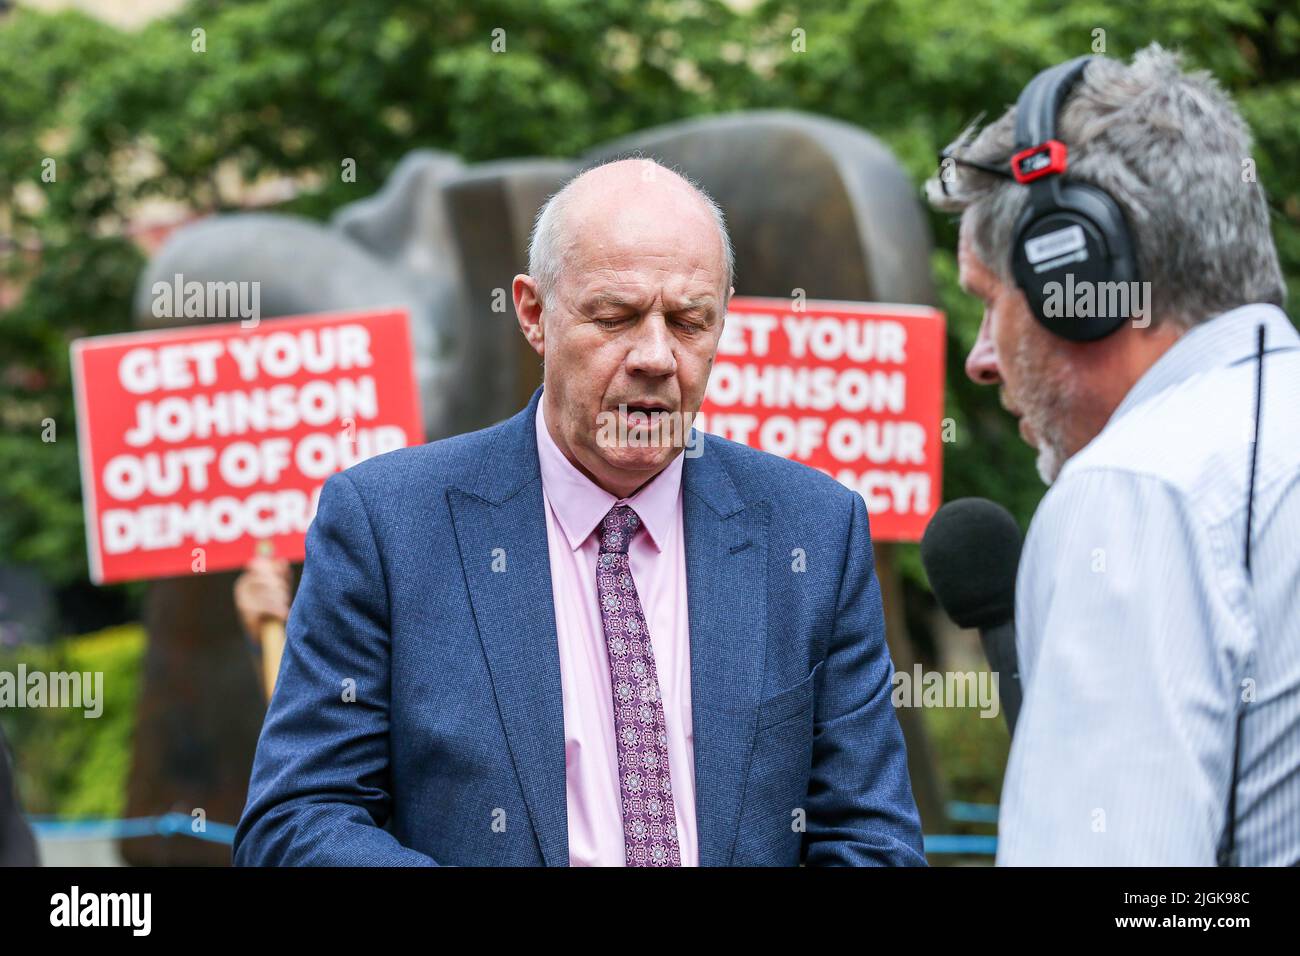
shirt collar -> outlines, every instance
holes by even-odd
[[[540,471],[546,497],[561,526],[572,550],[577,551],[594,532],[611,508],[618,504],[627,504],[637,513],[657,551],[662,552],[674,527],[680,498],[684,455],[678,453],[661,472],[629,498],[620,499],[601,488],[580,472],[561,451],[551,437],[545,421],[544,398],[538,404],[535,420]]]
[[[1250,304],[1233,309],[1188,330],[1139,378],[1113,413],[1111,422],[1163,391],[1196,374],[1213,368],[1230,365],[1254,355],[1257,349],[1257,326],[1265,325],[1265,351],[1300,346],[1300,335],[1282,310],[1270,304]]]

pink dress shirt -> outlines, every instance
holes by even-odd
[[[571,866],[624,866],[625,857],[610,677],[605,638],[597,600],[595,572],[600,538],[594,532],[614,504],[629,504],[645,526],[629,546],[629,563],[650,633],[664,709],[681,865],[698,867],[690,680],[690,655],[681,477],[684,457],[679,453],[663,471],[629,499],[618,499],[591,482],[559,451],[546,426],[542,401],[536,415],[536,433],[543,490],[563,696],[569,858]]]

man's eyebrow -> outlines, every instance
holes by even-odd
[[[664,310],[671,314],[675,314],[706,309],[716,309],[716,298],[710,294],[702,297],[688,301],[680,305]]]
[[[598,292],[594,294],[584,302],[585,307],[590,308],[608,307],[625,308],[639,308],[639,303],[620,295],[613,293]]]
[[[606,308],[627,308],[640,310],[641,306],[640,302],[615,293],[600,292],[594,294],[582,304],[585,309]],[[690,300],[665,310],[667,314],[677,314],[708,309],[716,312],[716,298],[710,294],[702,297]]]

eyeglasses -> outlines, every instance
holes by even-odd
[[[950,178],[948,163],[972,168],[985,173],[1008,179],[1014,179],[1009,160],[1001,165],[993,165],[960,157],[959,153],[967,148],[974,139],[986,114],[982,112],[965,126],[964,130],[954,142],[939,153],[939,163],[940,169],[939,178],[944,195],[949,196],[948,185]]]

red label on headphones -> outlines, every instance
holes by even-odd
[[[1023,184],[1030,182],[1051,174],[1064,173],[1067,167],[1068,150],[1065,144],[1054,139],[1014,154],[1010,162],[1011,170],[1016,180]]]

